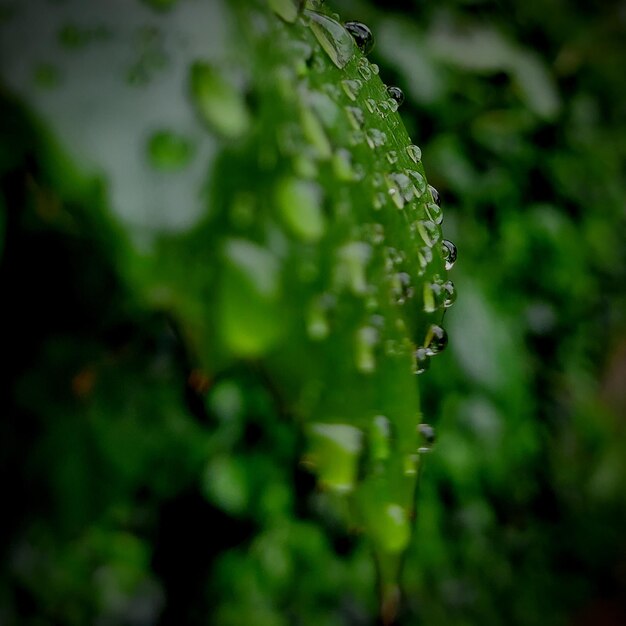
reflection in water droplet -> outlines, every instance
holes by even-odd
[[[451,307],[455,302],[457,297],[456,290],[454,285],[452,281],[448,281],[443,284],[444,296],[444,307],[447,308]]]
[[[445,269],[448,270],[452,269],[456,261],[457,257],[457,249],[454,243],[448,240],[443,239],[442,244],[442,248],[443,256],[445,263]]]
[[[350,100],[355,101],[362,87],[362,81],[356,79],[351,80],[347,79],[342,81],[342,87],[344,91]]]
[[[425,220],[417,222],[417,228],[420,235],[423,240],[427,246],[432,247],[439,241],[440,237],[440,231],[437,225],[433,222],[429,220]]]
[[[441,200],[440,195],[437,189],[430,185],[429,184],[428,188],[431,194],[434,203],[438,205],[439,206],[441,206]]]
[[[351,34],[362,53],[366,55],[371,51],[374,45],[374,38],[372,32],[365,24],[355,21],[345,22],[345,29]]]
[[[421,149],[415,145],[410,145],[406,147],[406,152],[413,162],[418,163],[421,161],[422,155]]]
[[[400,107],[403,103],[405,98],[403,91],[399,87],[395,86],[390,86],[386,89],[389,95]]]
[[[433,324],[429,328],[427,332],[424,344],[428,354],[430,356],[437,354],[446,348],[448,341],[447,333],[441,326]]]
[[[336,66],[343,69],[354,55],[354,40],[344,27],[335,20],[323,14],[308,10],[305,10],[305,15],[311,19],[310,27],[322,47]]]

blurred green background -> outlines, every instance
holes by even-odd
[[[445,233],[459,248],[459,262],[451,272],[460,296],[445,318],[451,346],[420,380],[423,411],[439,438],[422,475],[414,537],[404,563],[402,624],[441,626],[497,625],[620,626],[626,623],[626,64],[626,9],[621,1],[545,2],[459,0],[370,2],[335,1],[342,18],[367,22],[377,38],[372,55],[386,81],[404,89],[403,122],[422,151],[429,182],[440,191],[446,211]],[[0,217],[3,357],[8,366],[2,384],[0,447],[4,504],[1,518],[0,624],[50,625],[255,624],[372,624],[376,622],[375,573],[366,545],[327,511],[311,476],[300,466],[301,436],[288,419],[278,419],[275,391],[254,366],[234,364],[215,381],[197,368],[181,328],[159,307],[145,307],[119,278],[116,227],[78,209],[67,223],[57,195],[70,207],[86,194],[100,207],[107,195],[107,183],[81,183],[82,152],[63,162],[50,147],[50,132],[5,77],[1,92]],[[181,203],[173,223],[160,213],[158,228],[177,230],[186,220],[184,190],[158,187],[109,156],[109,138],[69,118],[68,143],[86,141],[119,181],[120,205],[139,196]],[[137,41],[128,79],[141,84],[163,64],[158,31],[146,31]],[[153,137],[151,155],[159,168],[174,167],[198,148],[166,135]],[[55,88],[60,77],[53,63],[42,63],[34,69],[34,94]],[[148,2],[164,30],[180,8],[173,2]],[[62,34],[64,45],[84,51],[86,32],[68,27]],[[143,122],[130,106],[127,118],[113,123],[124,133]],[[19,3],[0,3],[0,21],[5,32]],[[148,228],[155,226],[140,213],[129,220]],[[109,36],[94,30],[89,41]],[[210,45],[221,45],[216,31]]]

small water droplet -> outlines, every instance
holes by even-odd
[[[386,89],[389,95],[400,107],[403,103],[405,98],[403,91],[399,87],[395,86],[390,86]]]
[[[343,149],[339,149],[334,153],[332,160],[333,171],[338,180],[345,181],[350,181],[356,179],[356,174],[352,162],[352,157],[350,151]]]
[[[456,261],[457,257],[457,249],[454,243],[448,240],[444,239],[442,242],[442,250],[445,263],[445,269],[448,270],[452,269]]]
[[[344,91],[350,100],[355,101],[362,87],[362,82],[357,79],[347,79],[342,81],[342,87]]]
[[[387,152],[386,157],[389,163],[391,164],[395,164],[398,160],[398,156],[396,151],[394,150],[389,150],[391,151]]]
[[[421,273],[422,273],[428,264],[432,262],[433,258],[432,251],[430,247],[424,246],[418,250],[418,259],[420,263]]]
[[[404,457],[404,476],[416,476],[418,471],[419,463],[419,455],[415,454],[409,454]]]
[[[365,24],[356,21],[345,22],[345,29],[351,34],[362,53],[366,55],[371,51],[374,45],[374,38],[372,32]]]
[[[364,58],[360,58],[358,64],[357,68],[359,73],[365,81],[369,81],[371,79],[372,73],[369,62]]]
[[[440,230],[436,224],[429,220],[422,220],[417,223],[417,229],[425,244],[430,247],[434,246],[439,240],[441,235]]]
[[[409,274],[405,272],[399,272],[392,277],[392,290],[395,302],[400,305],[404,304],[408,300],[412,298],[414,294],[414,290],[411,284],[411,278]]]
[[[440,206],[435,203],[428,203],[426,206],[426,211],[430,219],[436,224],[441,224],[443,221],[443,212]]]
[[[398,110],[399,106],[397,102],[393,99],[392,100],[391,98],[387,100],[387,106],[391,112],[395,112]]]
[[[432,323],[427,332],[424,344],[428,354],[430,356],[437,354],[446,348],[448,341],[447,332],[440,326]]]
[[[358,146],[363,144],[365,139],[365,133],[361,130],[352,130],[349,135],[349,139],[350,145],[354,146]]]
[[[374,75],[378,75],[380,71],[380,69],[378,65],[374,63],[370,64],[371,70]]]
[[[406,151],[409,157],[413,162],[418,163],[421,161],[422,155],[421,149],[415,145],[410,145],[406,147]]]
[[[389,420],[384,416],[378,415],[374,417],[370,430],[370,438],[369,440],[370,454],[373,461],[383,461],[388,458],[390,451],[391,425]]]
[[[357,369],[362,373],[367,374],[374,372],[376,368],[375,347],[379,342],[379,334],[376,328],[369,326],[364,326],[357,331],[356,344],[356,354],[355,356]]]
[[[385,205],[386,201],[386,197],[384,193],[382,192],[377,192],[374,196],[373,201],[373,205],[375,210],[380,210]]]
[[[387,138],[386,134],[378,129],[374,128],[369,128],[365,134],[367,142],[370,148],[373,149],[379,148],[385,145]]]
[[[310,27],[321,46],[335,65],[340,68],[345,67],[354,55],[354,40],[350,33],[335,20],[328,16],[314,11],[306,10],[303,13],[310,19]]]
[[[424,194],[427,185],[424,176],[420,172],[413,170],[406,170],[406,173],[412,181],[415,189],[416,196],[420,197]]]
[[[369,97],[366,101],[366,106],[368,110],[370,113],[374,113],[377,109],[377,104],[375,100]]]
[[[424,301],[424,311],[428,313],[434,312],[443,306],[445,294],[444,293],[443,286],[438,282],[429,283],[427,281],[424,285],[423,293]]]
[[[434,203],[438,205],[440,208],[441,204],[441,199],[438,190],[431,185],[429,185],[428,188],[431,195]]]
[[[365,121],[365,117],[363,112],[361,108],[352,106],[346,106],[345,109],[349,121],[354,130],[360,130],[364,125]]]
[[[378,103],[377,107],[377,111],[380,117],[384,119],[388,116],[392,109],[387,102],[383,101],[382,101]]]
[[[417,451],[420,453],[426,453],[430,451],[435,443],[436,439],[435,429],[431,425],[424,423],[418,425],[417,429],[421,442],[421,444]]]
[[[456,290],[454,285],[452,281],[448,281],[443,284],[444,296],[444,307],[447,308],[451,307],[455,302],[457,297]]]

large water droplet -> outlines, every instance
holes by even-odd
[[[448,270],[452,269],[456,261],[457,257],[457,249],[454,243],[448,240],[444,239],[442,242],[442,248],[443,256],[445,264],[445,269]]]
[[[345,22],[345,29],[351,34],[360,50],[366,55],[371,51],[374,45],[374,38],[370,29],[363,23],[356,21]]]
[[[437,354],[446,348],[448,341],[448,337],[446,331],[440,325],[433,324],[428,329],[425,340],[424,345],[430,357],[431,356]]]
[[[400,107],[403,103],[405,98],[403,91],[399,87],[395,86],[390,86],[386,88],[389,95]]]
[[[354,40],[350,33],[340,24],[333,19],[323,14],[308,10],[305,10],[305,15],[310,18],[310,27],[322,47],[336,66],[343,69],[354,55]]]
[[[415,145],[409,145],[406,149],[407,154],[413,162],[418,163],[421,161],[422,155],[421,149]]]

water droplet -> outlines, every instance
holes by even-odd
[[[432,426],[428,424],[423,423],[418,425],[417,429],[421,442],[421,444],[417,451],[420,453],[426,453],[430,451],[436,440],[435,430]]]
[[[366,55],[371,51],[374,45],[374,38],[370,29],[363,23],[355,21],[345,22],[345,29],[351,34],[362,53]]]
[[[441,200],[440,195],[437,189],[430,185],[429,184],[428,188],[431,195],[434,203],[438,205],[440,208],[441,204]]]
[[[427,332],[424,344],[428,354],[430,356],[437,354],[446,348],[448,341],[447,332],[440,326],[432,323]]]
[[[406,151],[409,157],[413,162],[418,163],[421,161],[422,155],[421,149],[415,145],[410,145],[406,147]]]
[[[374,63],[370,64],[371,70],[374,75],[378,75],[380,71],[380,69],[378,65]]]
[[[345,109],[349,121],[354,130],[360,130],[364,125],[365,121],[365,117],[362,109],[358,107],[351,106],[347,106]]]
[[[296,236],[304,241],[318,241],[325,232],[325,218],[323,212],[321,190],[318,185],[312,182],[300,180],[295,178],[285,178],[277,184],[275,195],[276,205],[283,220],[288,229]]]
[[[350,100],[355,101],[362,87],[362,81],[356,79],[351,80],[347,79],[342,81],[342,87],[344,91]]]
[[[383,461],[388,458],[390,451],[391,425],[389,420],[385,416],[379,415],[374,417],[371,425],[369,441],[370,454],[373,461]]]
[[[419,375],[425,372],[430,366],[430,356],[425,348],[421,347],[414,350],[413,357],[414,361],[413,370],[415,374]]]
[[[387,140],[386,134],[378,129],[374,128],[371,128],[366,130],[365,136],[368,144],[371,149],[375,149],[384,146]]]
[[[444,296],[444,307],[447,308],[451,307],[455,302],[457,297],[456,290],[454,285],[452,281],[448,281],[443,284]]]
[[[395,164],[398,160],[398,156],[396,151],[394,150],[389,150],[391,151],[387,152],[386,157],[389,163],[391,164]]]
[[[442,242],[442,248],[443,256],[445,263],[445,269],[448,270],[452,269],[456,261],[457,257],[457,249],[454,243],[448,240],[444,239]]]
[[[399,106],[397,102],[393,99],[391,99],[391,98],[387,100],[386,105],[388,109],[392,112],[396,112],[398,110]]]
[[[358,64],[357,68],[360,74],[365,81],[369,81],[371,79],[372,73],[369,62],[364,58],[360,58]]]
[[[311,144],[317,153],[317,156],[321,159],[327,159],[331,157],[332,153],[332,149],[328,138],[320,120],[308,106],[300,105],[300,112],[301,129],[305,139]]]
[[[395,86],[390,86],[386,89],[391,98],[400,106],[403,104],[405,97],[403,91],[399,87]]]
[[[335,152],[332,159],[333,171],[338,180],[345,181],[349,181],[357,179],[357,173],[356,173],[352,163],[352,157],[350,151],[344,149],[340,149]]]
[[[396,304],[403,305],[407,300],[412,298],[414,294],[414,290],[411,284],[411,278],[409,274],[405,272],[399,272],[394,275],[392,279],[392,290]]]
[[[381,192],[378,192],[374,195],[373,204],[375,210],[379,210],[384,206],[386,202],[386,198],[385,194]]]
[[[190,140],[183,136],[170,131],[156,131],[150,136],[147,147],[148,157],[151,165],[156,169],[164,171],[174,171],[182,169],[189,163],[193,156],[194,152],[193,146]]]
[[[243,97],[213,66],[203,62],[196,62],[191,65],[190,75],[191,89],[196,106],[204,121],[212,128],[227,138],[236,138],[246,134],[250,124],[250,116]]]
[[[304,10],[305,15],[311,19],[310,27],[320,44],[335,65],[340,68],[344,68],[354,55],[354,40],[350,33],[335,20],[323,14],[308,10]]]
[[[270,8],[280,17],[287,22],[292,23],[295,21],[298,15],[298,9],[292,0],[269,0]]]
[[[369,97],[366,101],[366,106],[369,112],[372,113],[376,112],[377,108],[377,104],[375,100]]]
[[[310,304],[307,310],[306,321],[306,327],[308,336],[314,340],[323,340],[328,336],[330,329],[328,319],[328,310],[334,303],[332,297],[328,293],[315,298]]]
[[[432,247],[439,241],[441,235],[439,227],[433,222],[429,220],[425,220],[417,222],[417,229],[421,237],[427,246]]]
[[[429,263],[431,263],[433,259],[432,251],[430,247],[424,246],[418,250],[418,259],[420,263],[420,267],[423,274],[423,271]]]
[[[445,295],[443,287],[439,282],[430,283],[426,282],[423,289],[424,305],[424,311],[428,313],[434,312],[444,305],[444,301]]]
[[[404,457],[404,476],[416,476],[419,466],[419,455],[415,454],[411,454]]]
[[[428,203],[426,206],[426,211],[430,219],[436,224],[441,224],[443,220],[443,213],[441,207],[435,203]]]
[[[420,172],[413,170],[406,170],[406,173],[412,181],[415,189],[416,196],[420,197],[424,194],[427,185],[424,176]]]
[[[335,268],[335,272],[334,279],[337,287],[348,286],[355,295],[363,295],[367,294],[366,268],[371,257],[372,251],[371,246],[366,243],[356,241],[344,245],[337,251],[338,262]]]
[[[304,464],[313,467],[316,471],[322,484],[327,487],[341,493],[347,493],[353,490],[357,476],[358,458],[362,448],[362,432],[357,428],[344,424],[313,423],[305,427],[309,442],[309,449],[303,461]]]
[[[369,326],[364,326],[357,331],[356,344],[356,353],[355,357],[357,369],[362,373],[367,374],[374,372],[376,368],[375,347],[379,342],[379,334],[375,327]]]

